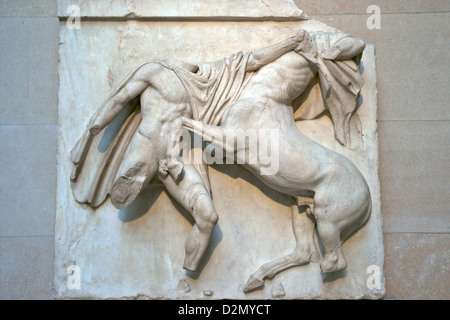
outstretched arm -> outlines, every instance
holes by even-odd
[[[146,89],[149,85],[147,81],[148,75],[145,68],[138,71],[129,79],[110,97],[109,97],[95,113],[92,117],[83,135],[79,140],[72,151],[72,160],[75,165],[71,175],[71,180],[75,181],[83,163],[87,155],[88,150],[95,136],[117,117],[118,114],[122,111],[126,104]]]
[[[305,30],[300,30],[296,35],[285,40],[281,42],[267,47],[256,51],[251,53],[248,61],[246,71],[248,72],[255,71],[268,64],[274,61],[283,55],[291,51],[294,51],[301,44],[305,37]]]

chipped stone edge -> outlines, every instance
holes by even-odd
[[[381,243],[382,247],[380,251],[382,257],[378,257],[381,262],[381,288],[375,291],[363,295],[360,299],[380,300],[386,298],[386,284],[385,261],[385,247],[384,243],[383,220],[381,193],[380,168],[380,154],[379,133],[378,110],[379,105],[378,72],[377,48],[372,44],[366,44],[366,49],[372,55],[373,61],[373,66],[374,74],[373,79],[374,83],[373,85],[375,90],[374,95],[374,100],[375,110],[373,111],[375,115],[375,138],[374,142],[376,150],[376,173],[378,189],[376,196],[379,204],[379,221],[378,226],[381,237]]]
[[[238,6],[230,5],[241,0],[231,0],[227,7],[204,6],[204,0],[190,0],[189,7],[181,8],[178,6],[179,2],[167,3],[165,7],[159,6],[153,6],[151,2],[133,1],[130,6],[129,1],[120,0],[123,4],[115,5],[114,9],[110,8],[107,1],[101,2],[96,2],[81,0],[58,0],[58,17],[62,20],[66,20],[70,17],[76,14],[70,6],[77,6],[80,10],[80,18],[86,20],[107,20],[111,19],[122,20],[204,20],[225,21],[254,20],[259,21],[264,20],[289,21],[296,20],[300,21],[309,19],[307,15],[299,8],[293,0],[250,0],[247,2],[247,6],[240,10],[235,10]],[[196,10],[201,7],[203,10]]]

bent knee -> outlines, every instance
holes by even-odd
[[[210,197],[208,193],[204,192],[196,194],[191,201],[191,205],[190,208],[193,215],[200,230],[210,232],[214,227],[217,224],[219,217],[215,210]]]

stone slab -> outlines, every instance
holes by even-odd
[[[295,245],[290,218],[289,198],[270,189],[238,165],[210,167],[210,175],[215,207],[220,217],[200,273],[183,272],[184,243],[192,225],[192,218],[185,212],[158,186],[149,186],[129,208],[118,211],[108,202],[95,211],[75,202],[72,196],[69,180],[71,168],[70,151],[84,129],[91,116],[109,93],[137,65],[147,59],[168,59],[192,61],[211,61],[229,56],[238,51],[250,51],[275,43],[295,34],[300,28],[328,30],[326,26],[315,21],[295,22],[164,22],[106,22],[96,23],[85,21],[80,30],[69,30],[61,24],[59,115],[60,119],[59,138],[56,233],[55,284],[58,298],[124,298],[251,299],[272,299],[272,285],[277,289],[281,283],[285,292],[285,299],[381,298],[384,294],[384,276],[382,289],[370,291],[366,286],[368,266],[376,265],[383,269],[383,245],[379,196],[375,57],[373,47],[369,46],[364,53],[364,75],[366,83],[363,89],[363,102],[358,112],[362,122],[363,137],[357,150],[342,148],[334,138],[330,121],[327,117],[297,124],[300,130],[326,146],[351,158],[368,180],[373,199],[373,210],[370,222],[343,246],[349,266],[345,272],[326,278],[321,275],[318,263],[290,269],[267,281],[265,289],[244,295],[243,288],[249,276],[263,263],[291,252]],[[74,264],[80,267],[81,290],[69,290],[66,285],[67,267]],[[191,290],[178,290],[188,286]]]
[[[311,14],[365,14],[369,6],[375,5],[379,6],[382,14],[393,13],[416,13],[439,12],[446,12],[450,11],[450,2],[446,0],[423,0],[419,1],[415,0],[398,0],[394,1],[390,0],[336,0],[332,1],[326,0],[294,0],[299,7],[303,9],[306,13]]]
[[[385,268],[386,276],[386,299],[409,300],[450,300],[450,234],[386,234],[384,239],[386,256]]]
[[[0,17],[57,17],[57,0],[32,0],[34,1],[26,0],[0,0]]]
[[[165,0],[163,6],[160,0],[115,0],[113,6],[111,1],[62,0],[58,0],[58,16],[62,17],[66,17],[70,16],[70,6],[75,5],[80,8],[81,17],[138,18],[205,18],[209,19],[220,18],[232,19],[241,18],[273,18],[277,17],[288,18],[304,18],[303,12],[296,5],[294,1],[290,0],[249,0],[245,1],[233,0],[224,1],[218,0],[196,0],[192,1],[178,0]]]
[[[0,172],[2,172],[0,179],[0,201],[2,205],[0,212],[0,236],[46,236],[54,234],[56,179],[56,155],[57,133],[56,125],[0,125]]]
[[[57,18],[0,18],[0,41],[1,45],[0,76],[0,124],[57,124],[57,103],[58,81],[57,71],[58,61],[58,45],[59,23]]]
[[[317,14],[319,15],[313,14],[308,14],[308,17],[311,19],[317,20],[331,27],[335,28],[339,30],[340,28],[340,16],[338,15],[323,15]]]
[[[380,175],[382,195],[382,207],[384,227],[384,232],[427,232],[450,233],[450,218],[449,214],[450,200],[449,194],[450,182],[450,163],[448,159],[448,150],[450,150],[450,121],[391,121],[379,123],[380,133]]]
[[[53,266],[52,262],[54,258],[54,240],[53,236],[47,236],[45,237],[0,237],[0,299],[9,300],[47,300],[53,298]]]

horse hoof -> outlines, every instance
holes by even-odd
[[[250,276],[249,280],[248,280],[246,285],[244,289],[244,293],[248,293],[255,290],[260,289],[262,289],[264,286],[264,281],[253,277],[254,276]]]
[[[320,264],[320,268],[323,274],[327,274],[331,273],[338,272],[347,268],[347,264],[344,259],[344,261],[332,262],[331,263],[328,261],[324,261]]]

